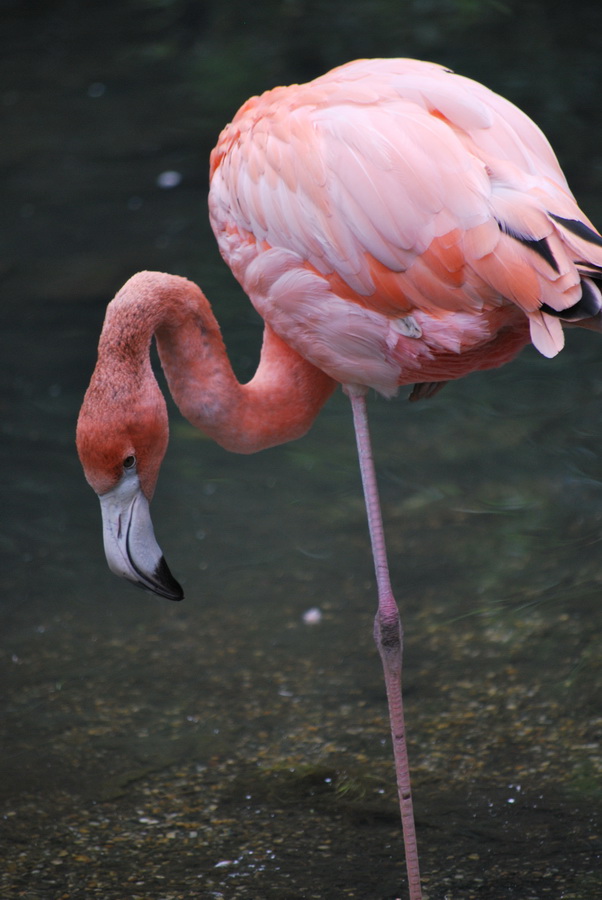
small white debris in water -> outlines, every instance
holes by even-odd
[[[93,98],[97,98],[101,97],[105,94],[106,90],[106,85],[100,82],[95,82],[90,84],[87,91],[88,97]]]
[[[157,178],[157,185],[162,188],[167,189],[178,186],[182,180],[182,174],[174,170],[168,170],[161,173]]]
[[[319,624],[322,619],[322,613],[320,609],[316,607],[312,607],[304,612],[302,618],[304,624],[308,625],[312,625]]]
[[[214,867],[217,868],[226,867],[234,864],[234,860],[224,860],[217,863],[216,863]]]

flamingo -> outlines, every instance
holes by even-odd
[[[530,341],[545,358],[562,350],[566,323],[602,331],[602,238],[577,205],[546,137],[521,110],[483,86],[436,64],[403,58],[352,61],[306,84],[279,87],[247,101],[223,131],[211,155],[209,205],[211,223],[223,257],[266,323],[260,361],[254,378],[241,385],[233,374],[215,317],[201,289],[183,277],[146,271],[133,275],[109,305],[100,340],[97,363],[77,423],[77,447],[87,480],[100,497],[106,558],[112,571],[168,599],[183,597],[155,539],[149,508],[168,438],[167,408],[151,369],[148,349],[154,335],[171,394],[185,418],[230,451],[250,453],[303,436],[338,384],[351,401],[379,599],[373,632],[384,669],[407,868],[410,900],[422,899],[401,690],[402,626],[391,586],[366,411],[366,394],[371,388],[390,399],[401,385],[414,385],[409,399],[429,397],[451,379],[507,363]]]

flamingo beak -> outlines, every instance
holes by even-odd
[[[171,573],[155,538],[148,501],[141,489],[139,479],[135,472],[126,471],[116,486],[99,497],[102,511],[104,547],[108,565],[112,572],[142,587],[168,599],[176,601],[183,599],[183,590]]]

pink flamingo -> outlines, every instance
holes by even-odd
[[[530,340],[544,356],[553,357],[563,346],[563,322],[602,330],[602,299],[597,282],[602,276],[602,238],[577,206],[548,141],[529,118],[509,102],[480,85],[431,63],[399,59],[355,61],[304,85],[281,87],[249,100],[222,133],[211,157],[210,217],[221,253],[266,323],[260,362],[253,380],[241,386],[232,372],[216,321],[200,288],[181,277],[143,271],[129,280],[108,307],[96,367],[78,419],[77,446],[86,477],[101,499],[106,556],[111,570],[171,600],[183,597],[155,540],[148,508],[168,439],[167,409],[148,362],[153,334],[171,392],[185,418],[231,451],[249,453],[303,436],[338,383],[352,404],[378,590],[375,638],[384,666],[411,900],[422,898],[406,746],[401,686],[402,630],[390,583],[365,405],[368,388],[393,397],[400,385],[414,384],[411,399],[430,396],[448,380],[509,362]]]

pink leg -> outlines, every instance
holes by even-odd
[[[401,681],[403,634],[398,608],[391,588],[381,512],[367,419],[365,391],[358,388],[348,386],[345,390],[351,400],[365,502],[367,511],[378,590],[378,610],[375,618],[374,635],[383,665],[388,702],[398,790],[404,841],[410,900],[422,900],[418,857],[405,730]]]

